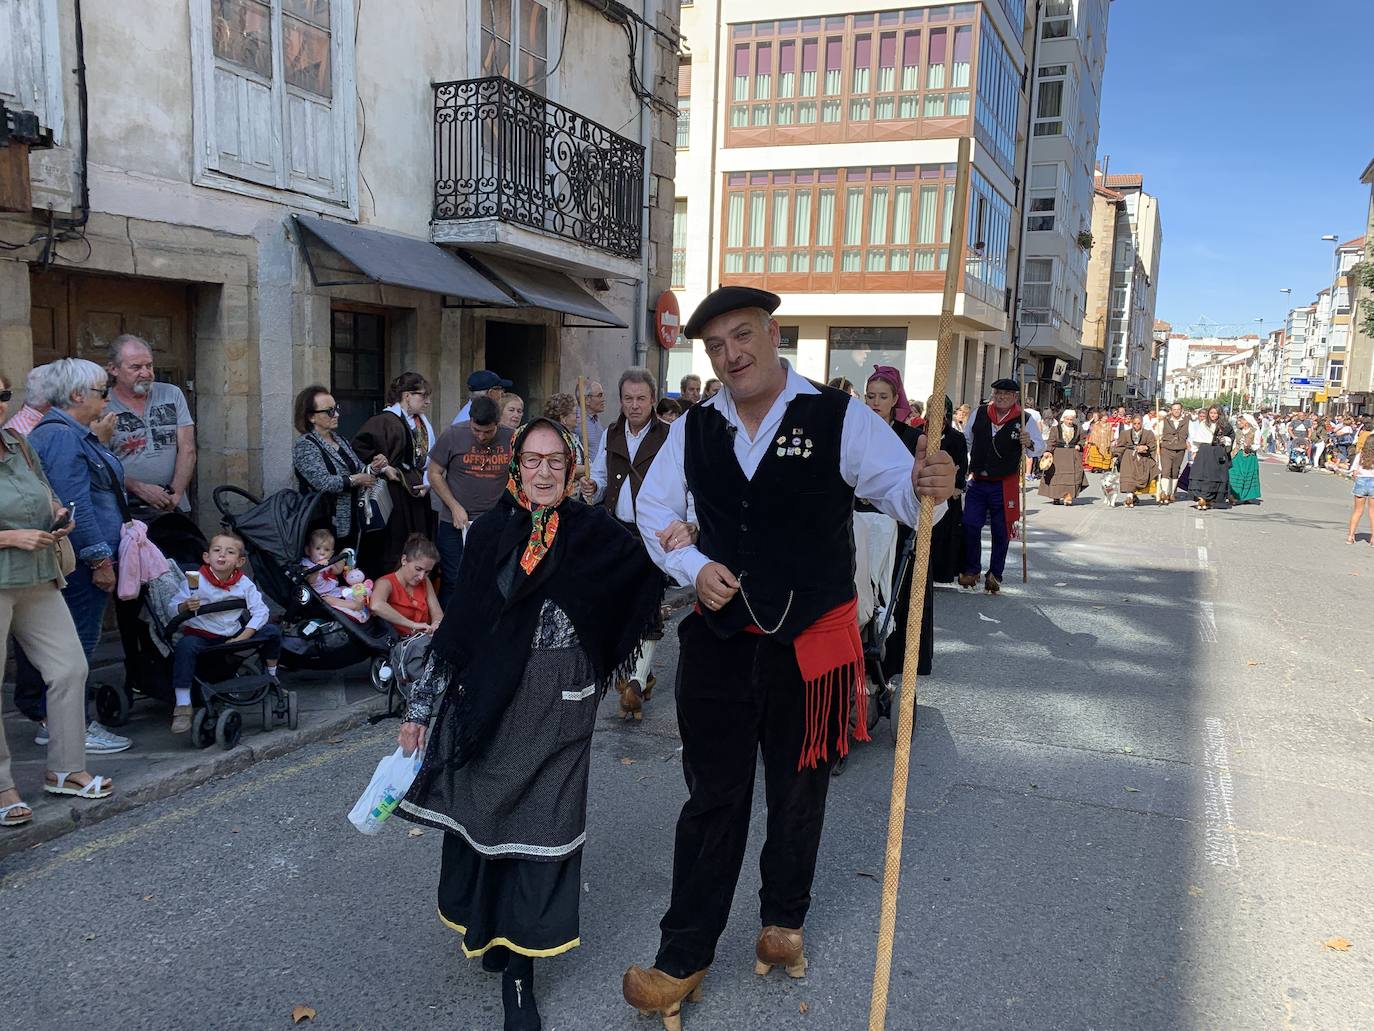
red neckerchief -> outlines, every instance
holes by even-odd
[[[987,408],[987,414],[995,430],[999,429],[1012,419],[1020,416],[1021,410],[1019,403],[1014,403],[1005,416],[999,417],[993,402],[989,402]]]
[[[208,565],[203,564],[200,568],[200,575],[212,585],[221,590],[227,590],[237,583],[243,576],[243,569],[236,569],[226,580],[220,580]]]

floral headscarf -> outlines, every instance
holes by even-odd
[[[891,386],[896,396],[896,400],[892,412],[893,422],[908,423],[912,415],[912,410],[903,386],[901,374],[895,367],[882,365],[875,365],[875,371],[869,378],[869,382],[876,379],[884,381]]]
[[[576,469],[574,462],[576,451],[573,438],[569,430],[558,422],[545,418],[538,418],[520,427],[513,436],[507,492],[518,506],[531,513],[531,533],[520,559],[520,566],[527,576],[532,575],[539,562],[547,555],[553,544],[559,525],[558,507],[570,492]],[[531,430],[537,427],[546,427],[557,432],[562,440],[567,456],[564,474],[564,493],[553,505],[536,507],[521,486],[520,454],[522,442]]]

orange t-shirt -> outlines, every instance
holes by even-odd
[[[382,579],[390,584],[391,589],[388,604],[406,618],[417,623],[428,624],[430,620],[427,590],[424,580],[413,592],[404,586],[394,572],[385,575]],[[412,636],[417,631],[392,623],[393,627],[404,636]]]

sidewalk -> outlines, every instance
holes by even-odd
[[[159,799],[166,798],[213,779],[237,773],[262,760],[274,758],[364,724],[371,716],[385,712],[386,698],[372,687],[366,664],[335,672],[297,672],[283,675],[283,685],[299,693],[299,724],[295,732],[282,727],[263,734],[258,714],[245,709],[241,743],[227,752],[216,745],[202,751],[191,746],[186,735],[174,737],[169,731],[170,715],[166,705],[139,696],[126,726],[111,729],[135,741],[132,748],[119,754],[88,756],[88,770],[114,778],[115,794],[104,800],[82,801],[43,792],[45,748],[33,744],[37,726],[13,708],[12,681],[4,683],[3,717],[16,787],[34,812],[34,821],[17,829],[0,829],[0,858],[69,833],[80,825],[101,821]],[[122,658],[117,635],[108,635],[97,649],[92,661],[94,682],[123,682]],[[695,592],[674,587],[668,590],[664,603],[675,611],[692,602]]]

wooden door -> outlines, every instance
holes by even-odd
[[[31,271],[31,324],[33,333],[35,366],[65,357],[84,357],[105,367],[109,343],[122,333],[132,333],[147,341],[153,350],[157,379],[181,386],[194,410],[194,365],[191,344],[192,297],[189,286],[174,282],[88,274],[59,269]]]

